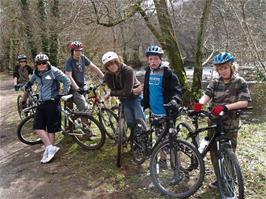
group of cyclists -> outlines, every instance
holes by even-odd
[[[162,60],[164,53],[163,49],[157,45],[152,45],[147,48],[145,52],[148,65],[145,69],[144,85],[137,79],[134,69],[124,63],[122,57],[115,52],[111,51],[105,53],[102,57],[102,62],[105,71],[103,72],[87,57],[83,54],[84,46],[80,41],[75,41],[70,44],[70,49],[71,55],[65,63],[63,72],[50,64],[48,56],[42,53],[38,54],[35,58],[35,65],[33,71],[27,64],[27,57],[24,55],[19,55],[17,60],[19,65],[15,67],[14,74],[14,82],[15,90],[17,90],[19,84],[25,84],[26,89],[32,86],[33,82],[37,83],[40,102],[35,114],[34,123],[34,129],[45,145],[45,149],[40,163],[47,163],[51,161],[59,149],[54,143],[55,132],[60,131],[61,124],[59,97],[60,83],[64,86],[63,94],[71,93],[73,96],[73,100],[79,110],[84,111],[88,110],[88,105],[84,96],[84,88],[86,84],[85,75],[88,68],[97,74],[99,78],[105,81],[110,90],[104,97],[104,99],[114,96],[119,98],[123,106],[128,126],[133,133],[134,123],[137,118],[146,119],[144,110],[149,108],[152,116],[163,117],[168,114],[163,104],[168,104],[174,107],[179,107],[182,103],[182,87],[178,79],[169,66],[164,64]],[[221,52],[214,57],[213,64],[219,75],[218,79],[213,79],[209,84],[204,94],[194,106],[194,111],[200,111],[205,104],[209,104],[212,109],[213,115],[219,117],[220,112],[247,107],[251,100],[249,91],[246,83],[244,79],[237,75],[237,70],[234,56],[228,52]],[[239,128],[240,122],[239,116],[230,111],[225,120],[225,124],[226,135],[232,141],[234,150],[236,149],[237,139],[237,132]],[[215,151],[215,146],[211,151],[211,157],[214,167]],[[23,106],[27,97],[26,93],[20,105]],[[160,162],[162,168],[165,162],[162,156]],[[211,187],[217,187],[217,181],[210,184]],[[32,74],[31,78],[28,77]]]

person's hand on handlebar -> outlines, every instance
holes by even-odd
[[[203,104],[199,103],[195,103],[193,106],[193,110],[196,112],[200,112],[202,110],[203,106]]]
[[[214,116],[219,117],[220,114],[223,110],[224,112],[228,111],[228,108],[224,105],[217,105],[213,107],[212,111],[211,111]]]
[[[177,101],[173,99],[168,103],[165,105],[167,106],[174,109],[178,109],[179,108],[179,104],[176,102]]]

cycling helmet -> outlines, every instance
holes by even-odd
[[[27,56],[23,54],[19,55],[18,54],[17,61],[21,62],[19,61],[27,61]]]
[[[111,51],[110,51],[108,52],[107,52],[103,55],[102,60],[103,65],[104,65],[108,62],[112,60],[117,59],[119,58],[117,54],[115,52]]]
[[[83,44],[79,41],[75,41],[71,42],[70,46],[69,46],[71,50],[83,50]]]
[[[222,52],[218,54],[214,57],[213,62],[213,64],[216,65],[223,64],[229,62],[233,62],[235,61],[235,57],[230,53],[226,52]]]
[[[35,62],[44,61],[48,61],[49,59],[47,55],[42,53],[38,53],[40,54],[37,54],[35,58]]]
[[[153,55],[157,55],[161,56],[165,53],[164,52],[161,47],[160,47],[156,45],[152,45],[148,47],[145,52],[146,56]]]

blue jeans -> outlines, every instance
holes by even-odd
[[[138,98],[132,99],[122,99],[121,102],[124,108],[124,111],[128,127],[132,129],[135,125],[136,118],[137,119],[143,119],[144,122],[145,120],[145,115],[142,108],[141,103],[142,97],[140,96],[136,97]]]

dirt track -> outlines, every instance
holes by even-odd
[[[41,165],[39,162],[43,152],[42,146],[28,146],[18,141],[16,134],[16,127],[20,120],[16,111],[16,98],[17,94],[14,90],[11,76],[5,78],[1,78],[0,93],[1,112],[0,121],[0,138],[1,142],[0,157],[0,199],[15,199],[22,198],[26,199],[49,198],[88,198],[87,194],[82,190],[87,190],[87,186],[85,182],[77,177],[74,172],[69,172],[71,171],[63,161],[58,161],[64,150],[62,146],[56,160],[49,164],[45,165]],[[69,175],[65,175],[66,172]]]

